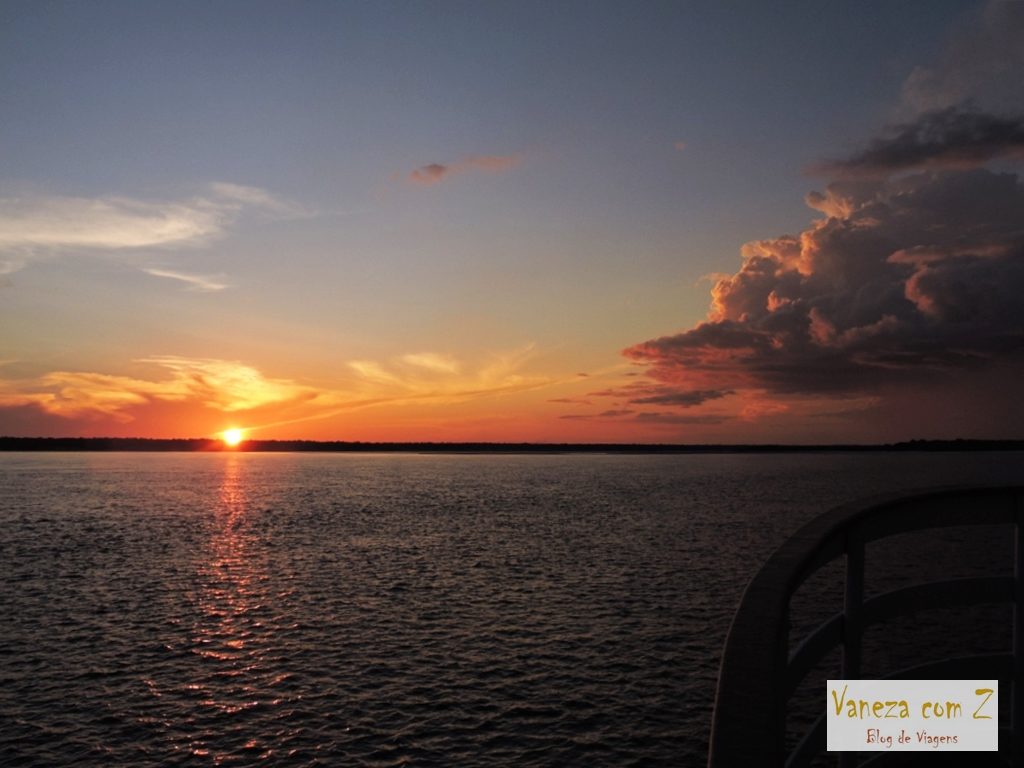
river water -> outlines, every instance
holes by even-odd
[[[551,455],[0,453],[0,765],[190,765],[697,766],[704,763],[719,652],[743,587],[771,551],[802,523],[835,504],[878,492],[940,484],[1024,482],[1024,456],[1018,453],[969,454]]]

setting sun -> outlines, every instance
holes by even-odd
[[[237,446],[243,439],[244,435],[241,429],[234,428],[223,431],[222,436],[223,441],[229,446]]]

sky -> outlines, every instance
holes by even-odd
[[[1024,418],[1016,399],[1024,366],[1024,2],[508,2],[2,2],[0,14],[0,435],[202,437],[239,427],[251,438],[411,441],[698,443],[860,443],[925,438],[1021,438]]]

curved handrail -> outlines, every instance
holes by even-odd
[[[778,548],[749,583],[728,633],[720,668],[709,753],[709,768],[735,768],[752,765],[783,766],[787,764],[785,713],[788,698],[799,681],[829,650],[840,644],[843,650],[843,676],[859,677],[861,637],[866,624],[926,607],[945,607],[987,602],[1015,601],[1013,660],[1024,660],[1024,486],[952,488],[879,496],[838,507],[808,522]],[[994,524],[1016,525],[1016,545],[1014,578],[964,579],[906,588],[863,601],[864,544],[905,531],[961,525],[990,525]],[[817,569],[845,554],[846,566],[844,610],[810,634],[790,657],[788,631],[789,598]],[[1014,745],[1024,733],[1024,685],[1012,686]],[[1014,662],[1015,676],[1022,662]]]

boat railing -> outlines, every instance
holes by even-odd
[[[709,768],[760,766],[803,768],[825,751],[825,718],[821,715],[791,750],[787,746],[787,704],[805,676],[835,648],[841,648],[841,678],[860,678],[863,634],[870,625],[925,609],[958,607],[990,603],[1013,604],[1013,648],[1007,653],[946,658],[894,673],[890,676],[911,679],[1010,679],[1010,725],[1000,740],[1009,735],[1014,764],[1024,764],[1024,687],[1019,676],[1024,658],[1024,487],[946,489],[876,498],[836,508],[805,524],[770,557],[747,587],[728,633],[720,668],[709,753]],[[897,534],[933,528],[976,525],[1011,525],[1015,538],[1013,573],[1005,576],[962,578],[908,586],[866,599],[864,593],[865,547],[873,541]],[[845,558],[843,609],[801,639],[791,652],[789,633],[790,597],[819,568],[840,558]],[[862,753],[837,753],[841,768],[857,765]]]

